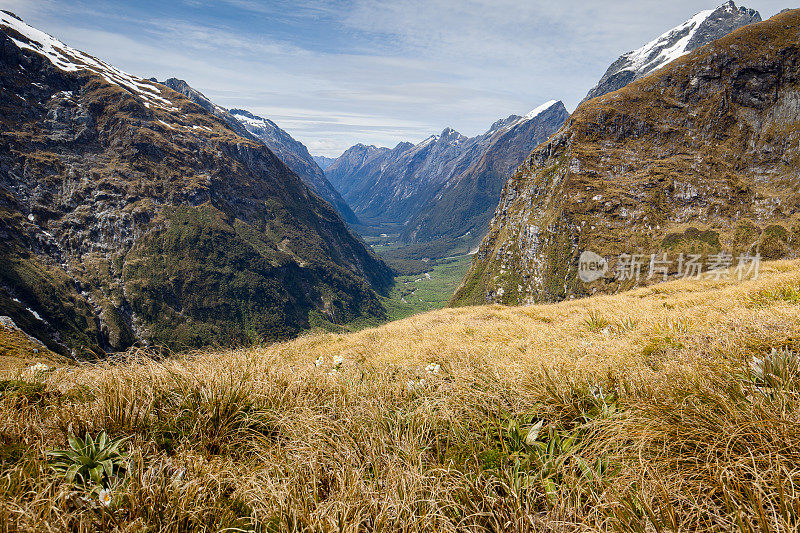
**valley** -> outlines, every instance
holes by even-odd
[[[408,317],[414,314],[444,308],[469,269],[472,259],[472,255],[463,255],[454,257],[442,258],[436,261],[429,270],[420,274],[406,275],[397,275],[394,280],[395,284],[388,296],[383,302],[390,320],[396,320]]]
[[[191,2],[161,3],[31,0],[0,11],[0,533],[56,532],[585,533],[788,533],[800,530],[800,9],[710,4],[692,15],[680,2],[573,6],[522,2]],[[39,29],[39,25],[78,43],[78,49]]]

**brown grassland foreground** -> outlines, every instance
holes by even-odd
[[[122,359],[34,373],[4,370],[0,400],[0,530],[17,531],[796,531],[800,525],[800,384],[796,354],[800,349],[800,260],[763,264],[761,279],[745,281],[675,281],[616,295],[521,308],[490,306],[435,311],[353,334],[310,334],[293,341],[262,348],[192,354],[157,360],[139,352]],[[80,440],[89,432],[95,448],[109,447],[102,429],[121,453],[92,458]],[[91,468],[69,483],[64,461]],[[47,453],[67,449],[70,432],[75,433],[73,457]],[[343,359],[338,371],[331,372],[337,356]]]

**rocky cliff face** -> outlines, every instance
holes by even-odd
[[[632,286],[635,279],[612,275],[622,263],[620,254],[639,254],[649,260],[651,254],[668,253],[670,258],[695,254],[706,260],[717,254],[760,254],[767,259],[796,255],[800,241],[800,33],[800,9],[743,28],[667,65],[657,72],[622,89],[582,104],[558,133],[538,147],[507,182],[488,232],[452,304],[497,302],[519,304],[558,300],[600,291],[613,292]],[[579,254],[589,249],[610,262],[608,275],[586,284],[577,277]],[[668,274],[678,275],[678,264],[673,262]]]
[[[359,143],[348,149],[325,170],[326,175],[335,188],[341,193],[344,198],[356,197],[355,192],[361,189],[378,175],[387,162],[397,158],[399,154],[414,146],[410,143],[400,143],[393,149],[371,145],[367,146]]]
[[[319,321],[340,322],[384,313],[375,292],[387,288],[392,273],[350,232],[330,205],[308,189],[295,174],[262,143],[241,136],[214,112],[159,84],[132,76],[34,29],[4,11],[0,15],[0,315],[8,316],[23,330],[59,353],[99,354],[141,343],[165,345],[175,349],[217,342],[242,342],[285,338]]]
[[[638,49],[623,55],[612,64],[598,83],[588,94],[585,100],[597,97],[615,91],[636,80],[651,74],[671,61],[691,52],[744,26],[761,21],[760,15],[757,11],[743,7],[738,7],[730,0],[716,9],[700,12],[681,25],[666,32],[654,40]]]
[[[236,109],[228,110],[215,104],[183,80],[170,78],[161,83],[185,96],[211,113],[220,118],[234,131],[240,136],[261,141],[310,187],[315,192],[334,206],[345,221],[352,224],[359,223],[353,212],[326,178],[323,171],[311,156],[305,146],[268,119],[258,117],[244,110]]]
[[[326,170],[326,174],[359,215],[366,220],[402,224],[406,226],[400,238],[407,242],[426,242],[439,240],[479,242],[487,227],[505,179],[533,148],[557,130],[569,116],[561,102],[551,101],[523,117],[515,115],[498,121],[484,134],[469,139],[450,128],[415,145],[403,142],[393,149],[357,145],[348,150]]]

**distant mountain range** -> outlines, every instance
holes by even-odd
[[[333,157],[319,156],[313,156],[314,160],[323,171],[337,159]]]
[[[506,179],[524,160],[532,148],[543,142],[563,125],[569,115],[561,101],[550,101],[521,117],[514,115],[494,123],[488,132],[476,144],[481,147],[464,158],[468,167],[453,173],[423,209],[419,209],[411,218],[401,234],[403,241],[419,243],[458,237],[468,243],[470,248],[479,242],[488,229],[489,223]]]
[[[495,302],[516,304],[558,300],[600,292],[614,292],[663,279],[662,272],[675,276],[697,273],[685,265],[692,255],[701,269],[737,266],[741,254],[773,259],[800,254],[800,147],[796,133],[800,130],[800,10],[793,10],[756,24],[749,24],[680,58],[617,91],[582,103],[559,133],[538,147],[506,183],[489,232],[476,254],[472,267],[451,302],[456,305]],[[585,282],[578,277],[578,258],[585,251],[592,251],[608,262],[608,274]],[[649,276],[651,253],[659,260],[655,278]]]
[[[425,242],[440,240],[467,245],[478,242],[482,236],[508,173],[516,167],[532,149],[560,128],[569,115],[561,102],[551,101],[524,116],[513,115],[498,121],[484,134],[469,138],[449,128],[417,144],[401,143],[392,149],[358,144],[347,150],[326,169],[326,175],[362,220],[373,223],[396,223],[404,227],[401,237],[405,242]]]
[[[327,179],[323,170],[309,153],[306,147],[301,143],[293,138],[269,119],[259,117],[247,111],[239,109],[231,109],[230,114],[243,124],[247,131],[263,142],[291,169],[300,176],[306,184],[336,208],[345,221],[351,224],[358,224],[358,219],[351,209],[340,195]]]
[[[487,231],[506,179],[525,159],[529,152],[561,128],[569,115],[562,103],[551,101],[524,117],[513,115],[497,122],[484,134],[469,139],[450,128],[417,144],[401,143],[392,149],[358,144],[347,150],[324,170],[329,180],[362,220],[371,224],[395,224],[400,226],[400,241],[407,244],[438,243],[424,248],[426,253],[444,255],[476,246]],[[614,91],[661,68],[670,62],[738,28],[762,20],[757,11],[737,6],[730,1],[715,9],[702,12],[635,51],[625,54],[612,64],[598,84],[586,95],[589,99]]]
[[[58,353],[89,357],[143,343],[177,349],[216,343],[256,342],[291,337],[309,326],[385,316],[376,291],[385,291],[393,280],[390,270],[352,233],[331,205],[309,189],[291,169],[238,121],[180,81],[166,82],[182,91],[133,76],[31,27],[9,12],[0,14],[0,314]]]

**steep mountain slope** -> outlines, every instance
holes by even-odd
[[[358,220],[352,210],[328,180],[320,167],[304,145],[293,138],[269,119],[262,118],[240,109],[231,109],[230,114],[244,126],[248,132],[263,142],[292,170],[308,185],[318,194],[331,203],[348,223],[357,224]]]
[[[401,154],[413,146],[413,143],[400,143],[393,149],[371,145],[367,146],[359,143],[346,150],[342,155],[329,165],[325,172],[327,178],[342,195],[346,199],[354,196],[353,191],[360,189],[364,183],[369,183],[374,181],[388,161],[394,160]]]
[[[636,279],[612,275],[626,264],[617,258],[622,254],[670,254],[669,273],[677,274],[679,253],[701,255],[706,266],[715,253],[759,253],[767,259],[797,254],[800,231],[800,9],[743,28],[669,64],[657,72],[618,91],[583,103],[558,133],[536,149],[507,182],[489,231],[476,255],[471,269],[451,303],[502,302],[512,304],[556,300],[603,291],[616,291],[631,286]],[[585,284],[576,277],[579,253],[591,249],[611,262],[607,276]],[[644,264],[642,282],[648,274],[648,264]]]
[[[162,85],[124,73],[29,26],[11,14],[1,12],[0,23],[0,315],[10,316],[16,325],[58,352],[119,350],[140,342],[178,347],[287,337],[320,320],[339,322],[384,314],[374,290],[384,290],[391,281],[391,272],[351,233],[331,206],[314,193],[262,143],[241,136],[216,115]]]
[[[349,149],[327,168],[326,174],[359,216],[368,221],[405,225],[401,238],[404,242],[421,243],[437,240],[454,241],[464,235],[469,243],[477,244],[484,233],[508,173],[519,165],[530,150],[546,139],[564,123],[568,115],[561,102],[551,101],[523,117],[513,115],[497,122],[484,134],[469,139],[450,128],[415,145],[403,142],[393,149],[357,145]]]
[[[611,65],[598,83],[588,94],[585,100],[593,98],[615,91],[636,80],[646,76],[662,67],[671,61],[678,58],[730,33],[739,28],[762,20],[757,11],[743,7],[737,8],[733,0],[729,1],[714,10],[708,10],[700,12],[682,24],[670,30],[638,49],[624,54]]]
[[[192,101],[223,120],[238,134],[246,138],[252,138],[265,143],[270,149],[275,154],[315,192],[334,206],[347,223],[358,223],[357,219],[349,207],[325,177],[324,173],[309,154],[307,148],[270,120],[258,117],[244,110],[228,110],[215,104],[183,80],[170,78],[160,83],[188,97]]]
[[[489,131],[487,145],[480,155],[464,172],[455,174],[448,179],[433,199],[417,212],[400,236],[403,240],[409,242],[427,242],[438,239],[468,235],[469,246],[479,243],[487,230],[503,186],[507,178],[534,148],[543,142],[563,125],[569,115],[562,102],[551,101],[534,110],[524,117],[513,116],[495,123]]]

